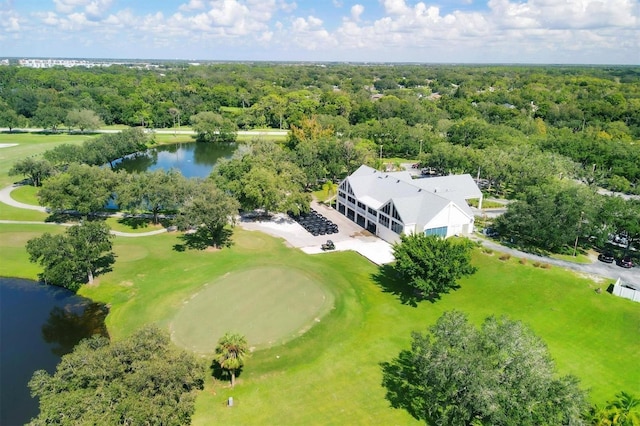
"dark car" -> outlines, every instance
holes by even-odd
[[[615,259],[613,254],[610,252],[603,252],[598,256],[598,260],[599,260],[606,263],[613,263]]]
[[[631,268],[633,267],[633,263],[630,256],[625,256],[619,260],[618,265],[624,268]]]

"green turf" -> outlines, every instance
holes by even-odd
[[[184,305],[173,320],[170,327],[173,340],[179,345],[199,353],[213,353],[218,339],[228,331],[237,332],[245,336],[252,347],[257,349],[282,344],[302,334],[314,325],[333,306],[333,296],[302,271],[292,268],[259,267],[226,274],[204,287],[201,291],[184,301]]]
[[[43,152],[63,143],[80,144],[84,141],[96,135],[76,135],[60,134],[50,135],[26,133],[0,133],[0,144],[11,143],[16,143],[19,145],[5,148],[0,148],[0,187],[4,187],[16,181],[20,181],[23,177],[19,176],[8,176],[8,171],[17,160],[30,156],[39,155]]]
[[[44,221],[49,216],[47,213],[34,210],[30,210],[13,207],[6,204],[0,202],[0,220],[28,221]]]
[[[199,396],[195,424],[221,423],[226,424],[412,424],[405,412],[389,409],[380,384],[379,362],[389,359],[408,345],[411,330],[424,330],[445,310],[458,309],[467,312],[476,324],[490,314],[505,314],[525,322],[547,343],[561,373],[578,375],[585,388],[591,388],[592,401],[602,404],[621,389],[637,393],[640,373],[629,364],[640,349],[637,334],[640,324],[640,311],[636,303],[593,290],[607,287],[608,282],[597,283],[558,268],[542,269],[529,264],[521,265],[516,258],[501,262],[496,254],[475,253],[474,262],[480,269],[473,277],[463,280],[461,289],[445,296],[436,303],[422,302],[416,307],[403,304],[376,276],[377,268],[355,253],[339,252],[311,256],[285,246],[281,241],[259,233],[236,229],[232,247],[218,251],[175,251],[172,246],[180,242],[177,233],[138,238],[115,238],[117,260],[113,272],[98,277],[96,285],[83,287],[81,294],[109,304],[111,310],[106,322],[113,339],[122,339],[144,324],[155,323],[167,327],[193,295],[206,290],[206,284],[247,271],[273,268],[287,270],[294,267],[330,293],[334,300],[333,309],[303,335],[285,344],[254,352],[233,392],[223,383],[207,382],[207,389]],[[22,244],[39,232],[62,227],[0,225],[1,275],[34,277],[38,268],[28,263]],[[239,404],[232,411],[221,407],[228,396],[234,396]],[[218,318],[214,310],[208,315]]]
[[[174,250],[175,245],[183,243],[176,232],[151,237],[115,238],[116,263],[112,272],[97,277],[95,284],[81,288],[81,294],[109,304],[108,329],[113,340],[125,338],[144,324],[155,323],[167,328],[190,298],[217,284],[233,285],[236,281],[223,279],[261,270],[288,271],[293,267],[333,298],[333,308],[304,334],[284,344],[253,352],[233,391],[225,383],[208,380],[205,391],[198,396],[194,424],[418,424],[405,411],[391,409],[384,398],[379,363],[390,359],[410,344],[410,331],[424,330],[446,310],[458,309],[468,313],[472,321],[478,324],[488,315],[506,315],[525,322],[546,342],[561,374],[573,373],[580,378],[584,388],[591,388],[591,401],[602,405],[621,389],[640,395],[640,371],[634,363],[640,350],[640,305],[595,289],[607,289],[608,282],[597,283],[556,267],[545,269],[533,266],[531,262],[521,265],[515,257],[501,262],[496,251],[491,255],[476,251],[473,261],[479,269],[475,275],[461,281],[462,288],[434,303],[422,302],[415,306],[403,304],[393,292],[393,285],[377,275],[378,268],[353,252],[335,252],[311,256],[287,247],[282,241],[258,232],[250,232],[235,228],[232,247],[217,251]],[[27,240],[44,232],[64,232],[61,226],[0,224],[0,276],[35,278],[40,268],[29,262],[24,246]],[[39,213],[23,211],[0,205],[0,217]],[[239,290],[225,295],[236,302],[245,295]],[[236,405],[233,409],[224,408],[228,396],[235,397]],[[215,319],[222,318],[223,307],[208,314]],[[6,174],[6,159],[1,157],[0,172]]]
[[[29,185],[24,185],[14,189],[11,193],[11,197],[16,201],[26,204],[38,206],[39,205],[37,195],[39,188]]]

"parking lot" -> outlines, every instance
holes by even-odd
[[[264,220],[249,218],[241,218],[239,223],[244,229],[261,231],[271,235],[285,239],[289,246],[298,248],[309,254],[316,254],[323,253],[321,245],[329,239],[335,243],[335,251],[354,250],[377,265],[389,263],[393,261],[391,245],[368,232],[333,209],[327,206],[313,202],[311,208],[315,210],[338,226],[338,233],[314,236],[285,214],[276,214],[269,220]]]

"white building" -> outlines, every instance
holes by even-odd
[[[473,233],[474,215],[466,200],[477,199],[480,209],[482,204],[482,193],[469,174],[417,179],[412,179],[410,172],[381,172],[370,167],[363,165],[340,183],[336,207],[339,212],[370,232],[391,243],[398,241],[400,234],[421,233],[446,237],[459,234],[463,235]]]

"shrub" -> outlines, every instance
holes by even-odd
[[[510,259],[511,255],[509,254],[502,254],[499,258],[500,260],[505,261]]]
[[[525,265],[527,264],[527,259],[525,258],[520,258],[519,261],[520,264]]]
[[[541,263],[540,265],[540,262],[537,261],[533,263],[533,266],[536,267],[540,267]]]

